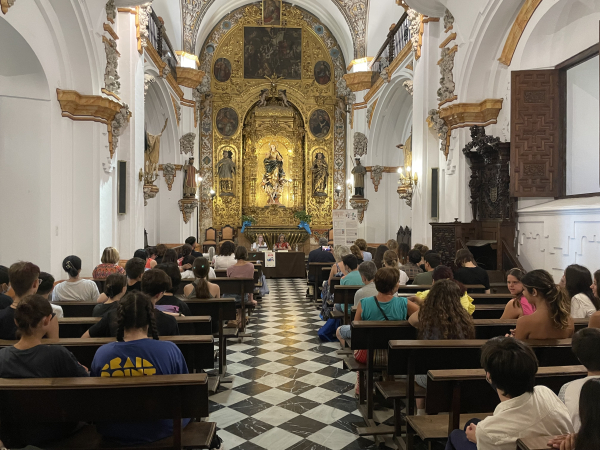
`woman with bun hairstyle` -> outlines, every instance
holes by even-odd
[[[600,302],[594,294],[593,289],[593,282],[591,273],[586,267],[576,264],[571,264],[565,270],[560,285],[565,288],[571,300],[571,317],[576,318],[590,318],[600,307]]]
[[[193,283],[186,285],[184,289],[184,295],[188,298],[220,298],[220,287],[217,285],[209,282],[208,279],[211,267],[208,260],[203,257],[195,258],[192,269],[196,279]]]
[[[399,282],[402,287],[407,284],[409,280],[408,275],[404,271],[399,269],[400,266],[399,259],[397,252],[392,250],[387,250],[383,256],[382,263],[382,267],[392,267],[398,269],[400,274]]]
[[[573,337],[574,329],[574,322],[570,315],[570,300],[566,291],[556,285],[551,275],[546,270],[533,270],[520,279],[524,287],[524,294],[528,302],[537,309],[534,313],[521,317],[517,320],[516,329],[512,331],[513,336],[521,340],[530,339],[561,339]]]
[[[47,299],[40,295],[34,294],[23,298],[16,307],[14,315],[19,341],[13,346],[0,349],[0,378],[44,378],[85,377],[89,376],[86,368],[79,364],[75,356],[62,345],[43,345],[43,338],[50,333],[56,320],[51,306]],[[76,430],[77,423],[34,423],[25,421],[20,423],[5,423],[0,429],[1,436],[3,443],[11,448],[20,448],[30,445],[40,446],[52,440],[64,438]]]
[[[507,303],[501,319],[517,319],[522,316],[531,314],[535,311],[535,307],[528,302],[523,292],[524,288],[521,279],[527,273],[519,268],[515,268],[508,271],[507,276],[507,285],[509,292],[515,297]]]
[[[69,279],[55,286],[52,296],[52,301],[91,301],[96,302],[100,295],[96,283],[92,280],[80,278],[80,274],[82,265],[81,259],[74,255],[64,258],[62,265],[64,271],[69,275]]]
[[[125,275],[117,274],[112,274],[107,277],[105,284],[104,293],[108,299],[106,302],[96,305],[93,310],[92,315],[94,317],[100,317],[118,306],[118,303],[127,291],[127,280]]]

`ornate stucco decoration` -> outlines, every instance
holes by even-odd
[[[159,171],[163,171],[163,175],[169,191],[171,191],[174,180],[176,176],[176,172],[182,170],[182,165],[177,165],[169,163],[157,166]]]
[[[139,7],[138,19],[139,27],[139,34],[141,42],[142,47],[145,48],[149,41],[148,28],[152,9],[148,3]]]
[[[114,24],[115,18],[116,20],[116,15],[117,11],[114,0],[108,0],[105,6],[105,8],[107,16],[107,20]]]
[[[352,91],[348,85],[345,77],[340,77],[336,84],[336,93],[339,98],[343,98],[346,105],[352,105],[356,103],[356,94]]]
[[[368,199],[357,199],[351,198],[350,200],[350,204],[352,208],[358,211],[358,215],[359,223],[362,223],[364,219],[364,214],[367,210],[369,201]]]
[[[437,92],[438,101],[440,102],[440,106],[449,101],[456,99],[454,95],[455,89],[455,84],[453,80],[454,57],[457,46],[450,49],[443,47],[441,54],[441,58],[439,62],[441,76],[440,81],[440,87]]]
[[[182,212],[184,223],[188,223],[194,211],[198,206],[198,200],[194,198],[186,198],[178,201],[179,207],[181,212]]]
[[[381,62],[381,69],[379,74],[385,83],[389,83],[389,75],[388,75],[390,63],[389,62],[385,57]]]
[[[190,154],[193,156],[195,138],[197,134],[190,132],[183,135],[180,139],[180,154]]]
[[[113,158],[106,156],[106,161],[102,162],[102,166],[105,173],[109,174],[115,169],[116,165],[116,161],[112,159]]]
[[[378,192],[378,188],[380,183],[382,179],[382,175],[384,172],[386,168],[383,166],[377,165],[372,167],[371,172],[371,179],[373,182],[375,190],[375,192]]]
[[[413,82],[412,80],[408,80],[404,82],[403,85],[407,91],[412,97],[413,95]]]
[[[120,77],[118,73],[118,59],[120,55],[117,49],[117,44],[115,40],[103,37],[104,47],[105,45],[106,60],[107,60],[104,77],[105,89],[115,94],[119,94],[120,86]]]
[[[149,74],[145,74],[144,77],[144,97],[145,97],[151,84],[155,83],[156,81],[155,77],[153,75]]]
[[[365,134],[359,132],[355,132],[354,137],[354,157],[361,157],[367,154],[368,143],[368,139]]]
[[[409,22],[409,30],[410,28],[412,46],[415,57],[415,59],[419,59],[421,52],[421,39],[423,31],[423,27],[422,20],[423,16],[410,7],[407,11]]]
[[[443,152],[447,161],[449,150],[448,151],[449,144],[448,139],[450,132],[449,128],[445,121],[441,117],[440,119],[439,110],[431,109],[427,118],[428,125],[435,131],[438,136],[438,138],[442,141],[440,150]]]
[[[162,77],[163,79],[167,79],[168,76],[171,72],[170,66],[167,64],[163,67],[162,72]]]
[[[144,206],[147,206],[147,200],[157,197],[156,196],[159,191],[159,189],[157,186],[153,185],[144,185],[143,187],[144,201]]]
[[[122,134],[127,126],[128,125],[131,114],[129,107],[125,102],[120,109],[120,111],[115,115],[113,120],[111,124],[112,130],[112,135],[111,158],[112,158],[117,148],[118,144],[118,139]]]
[[[13,6],[16,0],[0,0],[0,6],[3,13],[3,14],[7,14],[9,8]]]
[[[443,18],[443,23],[445,31],[446,32],[450,31],[453,27],[454,20],[454,16],[452,15],[448,9],[446,9]]]

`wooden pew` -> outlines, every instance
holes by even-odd
[[[62,307],[65,317],[92,317],[93,308],[100,303],[88,301],[59,301],[57,302],[51,302],[51,303]]]
[[[343,304],[343,324],[346,325],[350,324],[351,320],[348,311],[348,306],[352,307],[354,304],[354,296],[359,289],[364,286],[338,285],[334,286],[334,293],[335,303]]]
[[[474,300],[473,304],[477,305],[476,306],[484,304],[503,304],[505,307],[508,302],[514,298],[511,294],[484,294],[472,293],[474,294],[469,294]]]
[[[430,285],[400,285],[398,290],[399,296],[406,297],[412,296],[419,292],[430,290],[432,286]],[[490,294],[484,294],[485,288],[483,285],[465,285],[469,294],[473,297],[474,294],[481,295],[492,295]]]
[[[313,302],[318,303],[319,294],[322,283],[328,276],[330,270],[333,263],[328,262],[324,263],[316,262],[309,262],[308,265],[308,273],[309,277],[314,277],[312,282],[307,282],[307,284],[311,284],[314,286],[313,295]],[[327,270],[327,275],[324,279],[323,271]]]
[[[73,338],[80,337],[93,325],[102,319],[99,317],[69,317],[58,319],[59,325],[59,338]],[[212,334],[211,316],[176,316],[180,335],[207,335]]]
[[[504,311],[506,304],[475,304],[475,310],[472,315],[473,319],[500,319]]]
[[[214,352],[213,335],[206,336],[162,336],[159,340],[169,341],[175,343],[181,351],[184,356],[190,372],[210,369],[214,369]],[[61,345],[71,351],[80,363],[89,368],[93,360],[95,354],[99,347],[105,344],[116,341],[116,338],[90,338],[86,339],[78,338],[67,338],[65,339],[45,339],[43,344],[52,345]],[[14,345],[17,341],[0,340],[0,347],[5,347]]]
[[[183,375],[162,375],[138,377],[125,377],[0,379],[0,417],[3,435],[20,423],[44,422],[57,423],[63,422],[144,421],[162,419],[174,419],[174,436],[145,446],[134,447],[139,449],[150,448],[182,448],[182,444],[196,448],[208,448],[216,430],[216,423],[198,421],[209,415],[208,406],[207,375],[203,373]],[[81,430],[67,439],[44,445],[44,449],[123,449],[102,440],[94,425],[85,425]],[[181,431],[181,417],[197,419]]]
[[[246,293],[253,293],[254,289],[254,278],[228,278],[218,277],[209,281],[220,286],[221,295],[229,293],[230,294],[238,294],[241,298],[241,314],[243,329],[238,334],[238,339],[240,343],[244,337],[251,337],[251,335],[245,335],[246,323],[246,307],[244,297]]]
[[[462,428],[466,422],[472,418],[483,418],[493,412],[499,401],[497,393],[490,387],[483,369],[464,369],[460,370],[429,370],[428,375],[426,402],[426,408],[427,416],[407,416],[407,449],[412,449],[414,444],[413,440],[415,433],[424,441],[447,438],[453,430]],[[557,394],[565,383],[587,376],[587,371],[583,365],[570,366],[539,367],[536,377],[536,385],[542,385],[549,388]],[[474,410],[485,414],[473,414]],[[436,415],[448,412],[448,415]]]
[[[547,444],[549,440],[553,439],[556,436],[546,436],[544,437],[534,437],[521,439],[517,439],[516,446],[516,450],[550,450]]]

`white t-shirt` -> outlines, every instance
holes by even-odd
[[[216,255],[213,259],[213,265],[215,270],[223,269],[227,269],[231,266],[235,264],[236,264],[237,261],[234,254],[232,254],[228,256],[224,256]]]
[[[55,313],[57,318],[60,319],[64,318],[64,313],[62,307],[59,305],[51,304],[51,305],[53,312],[54,313]]]
[[[75,282],[70,282],[66,281],[56,285],[53,291],[52,301],[96,301],[100,295],[96,284],[93,280],[81,279]]]
[[[187,270],[181,273],[182,280],[183,279],[195,279],[195,274],[194,276],[193,270]],[[216,275],[214,270],[211,266],[209,269],[208,279],[212,279],[216,278]]]
[[[409,276],[406,273],[406,272],[400,269],[400,265],[398,265],[398,269],[400,273],[400,279],[399,277],[400,285],[401,286],[403,286],[407,284],[409,280]]]
[[[581,423],[579,415],[579,402],[581,390],[584,384],[589,380],[593,378],[600,378],[600,376],[589,376],[584,378],[572,381],[563,385],[558,396],[565,404],[569,412],[574,429],[575,432],[578,432],[581,426]]]
[[[580,293],[571,298],[571,317],[575,319],[580,318],[589,318],[596,310],[594,305],[587,295],[583,293]]]

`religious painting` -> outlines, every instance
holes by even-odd
[[[296,28],[244,27],[244,79],[262,79],[276,75],[289,80],[301,80],[302,44],[302,28]]]
[[[311,115],[309,121],[309,127],[311,132],[315,137],[319,139],[324,138],[329,134],[331,127],[331,122],[329,114],[325,110],[317,109]]]
[[[216,127],[220,134],[226,137],[229,137],[234,135],[238,128],[239,120],[238,115],[235,110],[229,107],[226,107],[219,110],[216,117]]]
[[[217,81],[221,82],[225,82],[229,80],[231,76],[232,69],[231,68],[231,64],[229,60],[225,58],[218,58],[214,65],[214,75]]]
[[[315,64],[314,70],[314,75],[315,79],[320,85],[324,85],[330,82],[331,78],[331,69],[329,63],[325,61],[320,61]]]
[[[263,24],[266,26],[280,26],[281,24],[282,0],[263,0]]]

